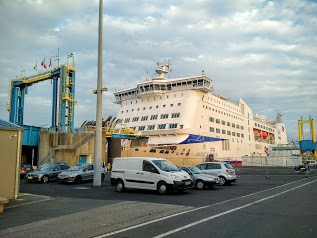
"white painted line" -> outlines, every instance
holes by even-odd
[[[17,207],[28,205],[42,202],[52,200],[55,198],[48,198],[46,199],[41,200],[37,201],[34,201],[21,204],[14,205],[10,206],[6,206],[5,205],[4,210]]]
[[[264,201],[275,197],[288,192],[294,190],[312,183],[317,181],[317,180],[313,180],[313,181],[298,186],[270,196],[253,202],[224,212],[218,214],[204,219],[198,221],[187,225],[170,231],[154,237],[152,238],[161,238],[172,234],[191,227],[202,223],[213,219],[219,217],[236,211],[250,206]]]
[[[236,200],[254,195],[268,191],[285,186],[304,180],[306,180],[306,178],[303,179],[285,184],[275,187],[269,189],[246,195],[231,199],[217,203],[210,205],[205,206],[192,209],[164,217],[160,218],[140,224],[129,227],[119,230],[109,233],[98,236],[93,237],[96,238],[102,238],[106,237],[120,233],[140,227],[150,224],[160,221],[164,220],[177,216],[191,212],[197,211],[203,209],[213,206],[214,206],[228,202],[230,202]]]

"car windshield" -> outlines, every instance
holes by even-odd
[[[204,172],[199,169],[200,168],[194,167],[189,167],[190,171],[194,174],[200,174]]]
[[[38,171],[43,171],[50,170],[54,169],[55,165],[51,165],[47,164],[49,165],[44,165],[39,168]]]
[[[74,166],[70,168],[67,170],[73,171],[77,171],[81,170],[86,166]]]
[[[233,169],[233,167],[229,164],[225,163],[225,165],[224,163],[225,167],[229,169]]]
[[[153,163],[160,169],[167,172],[177,171],[181,171],[177,167],[168,161],[166,160],[152,160]]]

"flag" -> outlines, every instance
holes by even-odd
[[[47,67],[45,63],[45,57],[41,63],[42,66],[46,69],[47,69]]]
[[[49,66],[51,69],[52,65],[52,57],[51,55],[50,60]]]
[[[264,150],[264,151],[268,156],[269,152],[268,149],[265,145]]]
[[[37,61],[36,59],[36,64],[34,66],[34,70],[38,71],[37,70]]]

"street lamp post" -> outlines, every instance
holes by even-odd
[[[94,175],[93,186],[101,186],[101,175],[102,153],[102,40],[103,18],[103,0],[99,0],[99,20],[98,43],[98,66],[97,89],[97,107],[96,114],[95,141],[94,164]]]

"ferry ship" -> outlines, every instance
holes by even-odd
[[[137,140],[122,140],[122,156],[145,156],[152,155],[177,160],[177,158],[201,158],[205,161],[220,160],[255,155],[264,155],[268,147],[287,143],[287,133],[282,115],[278,114],[274,120],[269,120],[265,117],[254,113],[243,99],[235,102],[226,97],[215,92],[213,85],[213,80],[202,72],[203,74],[179,78],[166,78],[170,68],[170,62],[157,63],[156,75],[153,79],[148,77],[142,82],[138,83],[135,87],[114,92],[115,103],[122,105],[117,115],[117,121],[116,129],[122,127],[131,128],[139,135]],[[187,164],[179,161],[176,164]]]

